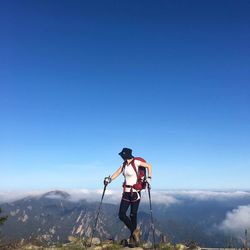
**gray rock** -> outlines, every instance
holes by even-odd
[[[89,241],[91,241],[89,238],[87,242],[88,243],[90,243],[88,244],[92,243],[92,245],[99,245],[101,242],[99,238],[95,237],[92,238],[92,242]]]

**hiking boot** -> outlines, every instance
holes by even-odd
[[[134,239],[137,244],[141,241],[140,240],[141,232],[139,228],[136,228],[133,233],[134,234],[132,234]]]
[[[134,248],[135,246],[135,241],[133,236],[131,235],[129,239],[128,247],[130,248]]]
[[[135,240],[132,234],[129,239],[129,244],[135,244]]]
[[[129,244],[127,239],[123,239],[122,241],[121,239],[120,245],[124,246],[122,247],[127,247],[128,245]]]

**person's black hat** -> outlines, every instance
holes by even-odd
[[[125,160],[130,159],[135,157],[132,155],[132,149],[128,148],[123,148],[121,152],[118,154]]]

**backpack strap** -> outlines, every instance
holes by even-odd
[[[135,158],[129,163],[132,165],[132,166],[135,172],[137,177],[137,182],[139,179],[139,171],[136,170],[136,167],[134,162]],[[123,176],[124,174],[124,170],[127,164],[127,161],[124,161],[122,166]],[[123,184],[123,187],[125,193],[126,183],[126,179]],[[131,193],[132,191],[132,186],[131,188]]]
[[[122,170],[124,178],[123,187],[123,192],[125,192],[126,185],[126,181],[124,171],[127,163],[125,160],[122,165]]]
[[[137,178],[137,182],[141,181],[140,180],[140,175],[139,166],[138,168],[138,172],[135,165],[135,162],[134,161],[136,160],[144,162],[147,162],[142,158],[138,157],[134,157],[132,161],[130,163],[132,166],[136,174]],[[124,161],[122,166],[123,176],[124,174],[124,170],[127,164],[127,161]],[[125,192],[126,182],[127,181],[124,181],[123,185],[124,189],[124,193]],[[131,188],[131,193],[132,191],[132,186]]]
[[[133,168],[136,173],[137,177],[138,180],[139,178],[139,171],[136,170],[135,161],[134,163],[135,157],[131,162],[131,164]]]
[[[139,168],[137,172],[137,170],[135,164],[135,162],[133,161],[138,160],[142,162],[146,162],[143,158],[139,157],[134,157],[130,164],[131,164],[133,168],[136,173],[138,181],[140,179]],[[127,161],[124,161],[122,170],[124,173],[125,166],[127,165]]]
[[[122,170],[124,176],[125,165],[126,167],[127,162],[125,160],[122,165]]]

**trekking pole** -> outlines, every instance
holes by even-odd
[[[99,216],[102,203],[106,189],[107,185],[108,184],[104,185],[103,193],[102,194],[101,201],[99,205],[98,211],[95,222],[91,237],[90,243],[90,247],[92,245],[92,241],[94,234],[96,230],[98,220]]]
[[[151,187],[149,183],[148,184],[148,188],[149,202],[150,208],[151,220],[151,224],[153,236],[153,246],[155,250],[156,250],[155,237],[155,230],[153,216],[152,208],[151,195],[151,191],[150,193]]]

